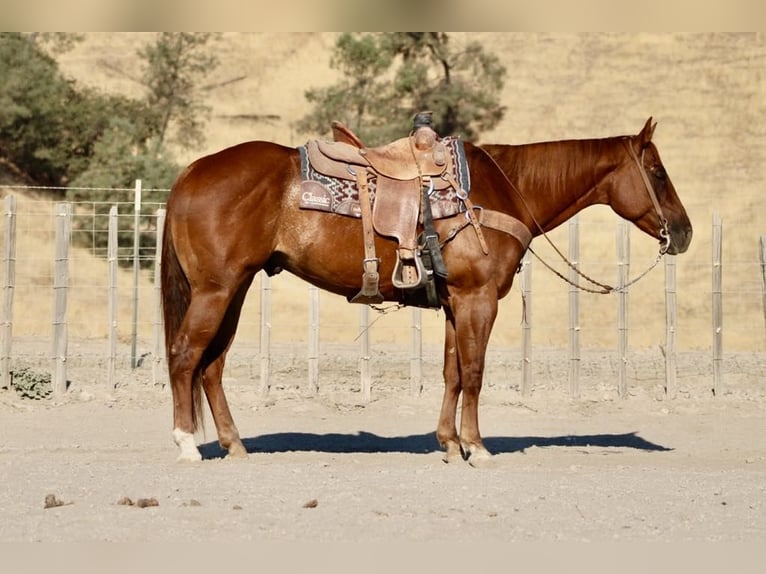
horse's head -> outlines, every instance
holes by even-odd
[[[656,126],[650,117],[638,135],[624,138],[624,158],[616,169],[609,193],[609,203],[617,214],[630,221],[646,233],[667,243],[666,248],[668,254],[676,254],[686,252],[692,237],[692,226],[687,214],[663,165],[656,147],[652,141],[652,136]]]

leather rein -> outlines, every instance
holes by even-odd
[[[535,252],[530,245],[528,248],[543,265],[567,283],[585,292],[600,294],[608,294],[616,292],[623,292],[654,269],[670,247],[670,237],[667,220],[664,216],[656,193],[643,165],[644,155],[643,149],[640,160],[631,144],[630,139],[627,135],[624,139],[630,156],[635,163],[659,219],[660,229],[659,234],[662,242],[657,256],[647,269],[621,286],[612,286],[593,279],[577,268],[575,264],[571,262],[551,240],[542,226],[535,217],[525,197],[508,177],[489,153],[488,154],[510,185],[520,198],[536,226],[546,240],[569,268],[581,277],[598,288],[585,287],[571,280],[555,269]]]

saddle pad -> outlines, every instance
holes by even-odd
[[[308,159],[307,144],[298,148],[300,155],[302,180],[300,207],[304,209],[311,209],[335,213],[353,217],[361,217],[357,184],[354,180],[330,177],[315,170]],[[441,140],[446,146],[451,156],[456,178],[465,192],[470,193],[470,175],[461,138],[449,137]],[[434,190],[431,196],[432,211],[434,219],[439,219],[453,215],[464,209],[452,188],[448,186],[443,190]],[[376,178],[372,175],[368,180],[368,187],[373,207],[377,183]],[[325,190],[321,191],[317,184],[321,185]]]

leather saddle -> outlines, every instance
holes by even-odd
[[[351,301],[361,303],[379,303],[384,299],[379,291],[378,259],[375,255],[373,230],[381,235],[394,238],[398,241],[397,260],[392,276],[392,283],[397,289],[410,290],[425,286],[430,279],[430,272],[423,263],[417,233],[418,222],[431,219],[428,191],[454,186],[456,179],[442,176],[453,171],[451,155],[430,124],[430,115],[417,114],[415,128],[410,135],[379,147],[369,148],[350,130],[337,121],[332,124],[335,141],[311,140],[306,145],[307,157],[314,170],[330,177],[355,181],[358,187],[365,242],[362,289]],[[436,263],[433,270],[438,275],[447,276],[440,253],[430,253],[430,259]],[[369,194],[368,183],[371,178],[375,178],[374,205]]]
[[[316,141],[318,152],[327,158],[335,162],[369,168],[377,174],[396,180],[410,180],[419,179],[423,176],[440,176],[446,168],[449,154],[444,144],[437,141],[435,132],[421,128],[419,133],[395,141],[386,145],[374,148],[360,147],[341,141]]]

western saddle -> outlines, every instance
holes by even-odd
[[[532,239],[532,233],[522,221],[509,214],[475,206],[459,183],[456,163],[451,152],[433,129],[431,112],[422,112],[415,115],[413,129],[409,136],[377,148],[369,148],[350,130],[339,122],[332,122],[334,141],[309,141],[302,152],[314,171],[334,181],[355,182],[360,203],[357,208],[348,208],[343,200],[334,212],[349,215],[361,215],[365,250],[361,291],[349,300],[354,303],[371,304],[380,303],[384,299],[379,289],[379,259],[375,252],[374,233],[394,238],[398,241],[397,259],[392,276],[392,284],[403,291],[402,300],[405,304],[438,308],[440,304],[434,277],[447,278],[447,270],[441,255],[441,245],[453,239],[463,229],[472,226],[483,254],[488,256],[489,250],[481,228],[486,227],[514,237],[526,251]],[[454,207],[440,208],[438,216],[453,218],[453,226],[441,243],[433,223],[431,196],[454,194],[459,202]],[[311,201],[304,207],[317,208],[312,194],[319,186],[318,203],[324,209],[333,202],[324,193],[325,187],[316,181],[306,180],[301,183]],[[422,224],[422,234],[417,234],[418,223]],[[371,189],[374,177],[374,206]]]
[[[358,137],[340,122],[333,122],[334,141],[313,140],[307,143],[307,157],[315,170],[331,177],[354,180],[358,188],[364,239],[365,253],[361,291],[350,301],[357,303],[379,303],[384,300],[379,290],[379,260],[375,255],[374,232],[398,240],[397,259],[392,276],[392,282],[395,287],[407,291],[415,290],[433,283],[432,274],[446,278],[447,271],[441,256],[438,236],[434,230],[429,195],[434,190],[453,186],[459,197],[467,196],[455,179],[451,154],[432,127],[431,112],[421,112],[415,116],[413,130],[410,135],[376,148],[367,148]],[[374,203],[370,200],[369,177],[376,177]],[[419,242],[417,227],[419,221],[423,224],[424,232]]]

